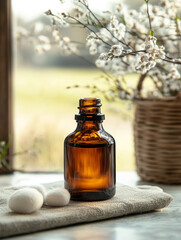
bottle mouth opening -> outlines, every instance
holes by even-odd
[[[103,121],[105,118],[104,114],[101,113],[100,108],[102,106],[101,101],[99,98],[83,98],[79,100],[79,108],[78,106],[79,112],[80,113],[75,115],[75,118],[78,122],[79,120],[88,121]]]
[[[100,99],[99,98],[89,97],[87,98],[82,98],[78,101],[100,101]]]
[[[83,98],[79,100],[79,105],[78,109],[87,108],[96,108],[96,107],[98,108],[102,106],[101,101],[100,99],[96,98]]]

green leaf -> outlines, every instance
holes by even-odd
[[[151,29],[149,33],[150,36],[153,36],[154,35],[154,31]]]
[[[126,21],[124,17],[123,16],[122,22],[125,26],[126,25]]]
[[[1,165],[5,167],[9,170],[10,170],[11,172],[12,168],[9,164],[4,158],[1,162]]]
[[[181,20],[181,17],[178,16],[178,14],[176,14],[176,20]]]
[[[11,167],[8,163],[6,159],[7,155],[8,157],[8,152],[10,145],[10,137],[7,143],[3,142],[5,141],[0,141],[0,165],[5,167],[9,170],[11,170]]]
[[[147,3],[149,3],[149,0],[143,0]]]

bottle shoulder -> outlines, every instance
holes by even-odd
[[[104,130],[102,134],[102,135],[106,140],[107,138],[109,142],[113,144],[115,144],[115,140],[113,136],[109,133]]]
[[[95,130],[77,131],[75,131],[69,134],[65,139],[65,143],[74,143],[91,144],[115,144],[115,141],[113,137],[103,129],[96,131]]]

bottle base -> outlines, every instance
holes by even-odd
[[[77,190],[69,189],[69,191],[71,195],[71,200],[78,201],[96,201],[107,200],[111,198],[115,195],[115,187],[113,188],[107,189],[91,190],[90,191],[86,190]]]

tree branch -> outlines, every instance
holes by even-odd
[[[142,88],[143,84],[144,81],[147,75],[147,73],[143,74],[142,74],[139,79],[137,86],[137,88],[136,88],[138,92],[139,96],[140,94],[140,92]]]
[[[87,28],[89,31],[94,33],[97,38],[97,39],[101,40],[104,44],[109,46],[110,48],[112,45],[106,42],[101,38],[98,36],[96,32],[87,25],[83,23],[77,19],[69,15],[66,16],[71,19],[72,19],[81,25],[85,27],[83,28]],[[57,17],[59,16],[57,16],[53,14],[53,16]]]
[[[181,65],[181,61],[177,60],[174,59],[167,56],[165,57],[168,59],[162,59],[163,61],[175,64]]]
[[[151,19],[149,11],[149,0],[146,0],[147,8],[147,13],[149,21],[150,30],[152,33],[153,29],[152,31]]]
[[[92,11],[89,7],[89,6],[81,2],[87,9],[99,24],[101,27],[106,29],[112,36],[113,37],[119,42],[128,47],[131,47],[129,45],[124,42],[120,40],[116,37],[114,35],[108,28],[104,26],[98,18]]]

